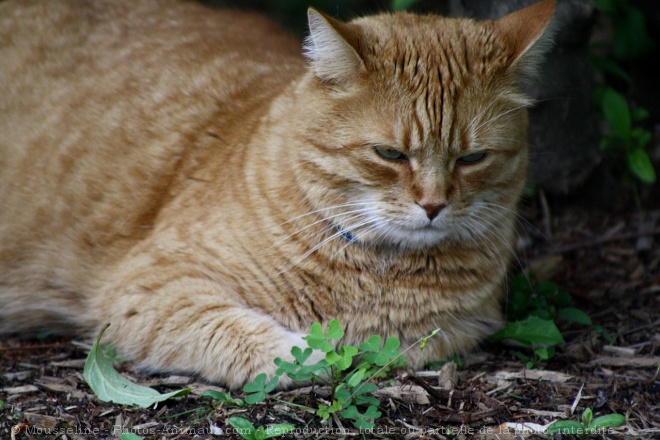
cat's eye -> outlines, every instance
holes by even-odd
[[[486,156],[486,152],[482,151],[481,152],[477,152],[473,153],[460,157],[457,159],[457,163],[470,165],[471,164],[475,164],[483,160]]]
[[[408,158],[405,154],[398,150],[391,148],[380,146],[376,146],[374,149],[378,155],[385,159],[390,160],[405,160]]]

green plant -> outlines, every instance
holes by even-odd
[[[236,429],[237,433],[244,439],[249,440],[264,440],[275,437],[281,436],[294,430],[295,426],[287,423],[275,424],[265,426],[260,426],[257,428],[248,420],[242,417],[230,417],[227,422]]]
[[[418,1],[419,0],[392,0],[391,5],[392,9],[395,11],[404,10],[408,10],[412,5]]]
[[[132,433],[123,433],[119,435],[119,439],[122,440],[143,440],[143,438],[142,437]]]
[[[276,376],[268,380],[265,374],[258,375],[254,381],[245,385],[244,390],[247,394],[245,402],[255,404],[264,401],[269,393],[273,391],[282,375],[286,375],[295,382],[328,383],[332,391],[329,402],[319,404],[314,413],[325,420],[335,413],[351,421],[357,429],[370,429],[374,427],[373,420],[380,417],[379,402],[372,394],[377,390],[377,385],[371,381],[376,378],[383,378],[391,369],[404,365],[404,359],[399,349],[400,341],[396,338],[389,338],[383,343],[381,336],[374,335],[357,347],[349,345],[339,345],[336,349],[332,342],[343,338],[344,333],[339,322],[333,319],[324,330],[320,323],[314,323],[305,339],[308,344],[308,348],[293,347],[291,351],[293,359],[290,363],[279,358],[274,361],[278,367]],[[324,354],[324,358],[314,363],[307,363],[315,350]],[[440,331],[436,330],[430,335],[419,340],[421,350],[429,339]]]
[[[201,397],[209,397],[216,401],[226,404],[230,406],[243,407],[245,406],[245,401],[237,398],[232,398],[231,394],[230,392],[226,393],[213,390],[206,390],[201,395]]]
[[[120,404],[133,405],[145,408],[173,397],[182,396],[191,392],[191,387],[169,393],[162,394],[151,388],[138,385],[121,376],[113,367],[113,357],[107,355],[101,347],[100,341],[108,325],[100,333],[91,350],[86,360],[83,373],[84,378],[96,396],[102,401]]]
[[[600,430],[607,428],[620,426],[624,424],[626,420],[624,415],[614,413],[598,417],[593,420],[593,412],[591,408],[586,408],[582,415],[582,421],[566,420],[561,420],[554,423],[547,428],[546,433],[551,435],[558,433],[565,435],[577,435],[582,439],[586,439],[592,434],[601,434]]]
[[[651,131],[633,124],[648,118],[648,111],[643,108],[630,108],[627,100],[624,95],[618,92],[611,87],[606,87],[602,93],[601,99],[603,115],[610,132],[603,135],[601,145],[604,150],[615,150],[626,159],[627,168],[630,173],[644,183],[651,184],[656,182],[656,173],[652,163],[645,149],[652,137]]]
[[[602,137],[601,148],[611,153],[618,161],[619,157],[626,165],[627,174],[646,184],[656,183],[656,172],[646,150],[653,134],[639,124],[649,116],[647,110],[641,107],[631,107],[625,95],[614,88],[613,84],[617,81],[621,83],[627,88],[634,88],[633,80],[622,64],[639,57],[648,52],[654,44],[646,30],[646,19],[640,10],[630,5],[627,0],[597,0],[597,6],[606,18],[610,20],[612,28],[612,38],[606,44],[594,47],[592,51],[592,60],[596,69],[606,74],[605,83],[597,87],[595,95],[601,107],[603,118],[608,130]],[[629,183],[636,192],[636,186],[633,181]]]
[[[563,320],[585,325],[592,326],[592,321],[588,314],[581,310],[570,306],[572,299],[570,294],[560,289],[556,284],[545,280],[537,282],[533,275],[520,274],[513,277],[510,284],[510,293],[507,312],[509,321],[503,329],[490,336],[490,340],[512,340],[523,347],[532,350],[532,357],[515,350],[514,355],[526,363],[527,368],[532,368],[541,361],[547,360],[554,356],[556,346],[564,343],[564,339],[556,323]],[[598,331],[609,337],[601,327],[593,327]]]

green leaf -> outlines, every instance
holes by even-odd
[[[368,341],[360,344],[360,349],[364,352],[369,352],[376,353],[380,350],[382,338],[378,335],[373,335],[368,338]]]
[[[547,360],[554,356],[555,350],[551,347],[539,347],[534,349],[534,352],[536,356],[539,360]]]
[[[549,434],[561,433],[564,434],[571,434],[575,435],[579,432],[583,432],[584,428],[582,424],[576,421],[572,420],[562,420],[554,423],[547,428],[546,433]]]
[[[592,325],[592,321],[587,313],[577,308],[567,307],[559,310],[557,315],[558,319],[574,322],[588,326]]]
[[[240,399],[236,399],[232,398],[231,393],[225,393],[214,390],[206,390],[200,397],[208,397],[218,401],[233,405],[240,407],[244,406],[244,402]]]
[[[553,300],[554,304],[558,307],[564,307],[568,306],[571,302],[572,301],[572,297],[568,292],[559,290]]]
[[[100,346],[100,341],[107,326],[100,333],[88,356],[84,367],[83,376],[94,393],[101,401],[127,405],[132,405],[145,408],[173,397],[183,396],[191,392],[192,388],[186,388],[178,391],[162,394],[151,388],[138,385],[121,376],[113,367],[111,358],[107,357]]]
[[[646,151],[641,148],[635,148],[629,152],[627,156],[628,166],[631,172],[644,183],[651,184],[655,183],[656,179],[656,175],[655,170]]]
[[[632,84],[632,79],[628,73],[615,61],[610,58],[599,56],[595,54],[591,54],[591,58],[595,68],[604,72],[612,75],[617,77],[622,80],[628,84]]]
[[[339,322],[336,320],[331,320],[328,325],[328,329],[325,334],[320,323],[315,323],[311,326],[309,335],[305,336],[304,338],[312,349],[322,350],[325,354],[334,350],[333,345],[328,341],[340,339],[344,336],[344,332],[341,329]]]
[[[628,7],[623,13],[619,13],[612,16],[613,22],[614,37],[612,40],[612,51],[615,57],[622,60],[638,58],[648,52],[653,46],[653,42],[646,29],[646,19],[643,13],[639,9],[632,7]]]
[[[143,440],[143,438],[133,433],[121,433],[119,437],[120,440]]]
[[[584,411],[582,415],[582,423],[584,427],[588,427],[591,423],[593,419],[593,413],[591,409],[587,407]]]
[[[335,321],[334,319],[329,322],[328,326],[327,337],[328,340],[336,340],[340,339],[345,336],[343,335],[345,334],[341,327],[340,323],[336,320]]]
[[[340,371],[344,371],[350,368],[352,364],[353,358],[357,355],[358,351],[357,347],[351,346],[347,346],[341,345],[338,353],[334,351],[328,352],[326,355],[326,361],[330,366],[334,366]]]
[[[279,380],[278,376],[273,377],[270,381],[266,382],[268,376],[264,373],[261,373],[251,382],[246,383],[243,389],[247,394],[245,397],[245,402],[249,404],[256,404],[264,401],[267,394],[274,390]]]
[[[295,430],[296,429],[294,425],[286,423],[277,424],[269,425],[265,428],[266,439],[281,436]]]
[[[364,357],[365,361],[373,365],[380,367],[387,365],[390,361],[396,358],[401,354],[398,349],[400,345],[399,339],[394,337],[389,337],[386,341],[384,345],[378,352],[374,353],[367,353]]]
[[[396,11],[408,10],[412,5],[418,1],[419,0],[392,0],[392,8],[395,12]]]
[[[497,340],[512,339],[526,346],[537,345],[554,345],[564,343],[563,336],[552,320],[544,320],[535,316],[531,316],[522,321],[509,322],[507,326],[490,337],[490,339]]]
[[[255,439],[254,434],[256,429],[252,423],[248,420],[242,417],[234,416],[236,417],[231,417],[227,420],[230,425],[235,428],[240,436],[247,440]]]
[[[629,107],[626,98],[620,93],[609,87],[603,92],[603,110],[606,121],[612,132],[624,142],[628,144],[631,137],[631,117]]]
[[[595,419],[589,424],[588,428],[595,430],[608,427],[615,427],[623,425],[627,421],[624,415],[614,413],[602,416]]]
[[[609,344],[613,344],[616,342],[614,338],[605,330],[603,326],[599,325],[597,325],[593,327],[594,331],[602,336]]]
[[[634,121],[642,121],[649,118],[650,114],[648,110],[646,108],[642,107],[638,107],[631,109],[631,116]]]
[[[354,388],[363,380],[366,375],[366,368],[361,368],[356,370],[352,373],[346,378],[346,382],[350,387]]]

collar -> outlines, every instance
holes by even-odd
[[[350,243],[354,243],[358,242],[357,238],[355,238],[353,234],[347,230],[344,229],[339,226],[335,226],[335,228],[340,237],[341,237],[346,241]]]

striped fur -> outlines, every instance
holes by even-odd
[[[405,348],[438,327],[443,330],[425,349],[408,352],[412,367],[470,348],[499,326],[501,297],[514,237],[515,206],[524,184],[527,159],[527,100],[518,83],[543,50],[555,2],[547,0],[491,23],[408,14],[384,14],[341,23],[310,9],[310,33],[303,58],[299,43],[261,17],[234,11],[212,11],[196,4],[171,0],[19,1],[0,2],[0,331],[27,333],[40,329],[94,336],[106,323],[112,323],[105,336],[122,354],[147,369],[189,372],[234,388],[261,372],[274,373],[273,358],[287,356],[313,322],[337,319],[346,327],[345,343],[357,343],[372,334],[400,337]],[[388,147],[405,155],[393,161],[380,156],[375,147]]]

